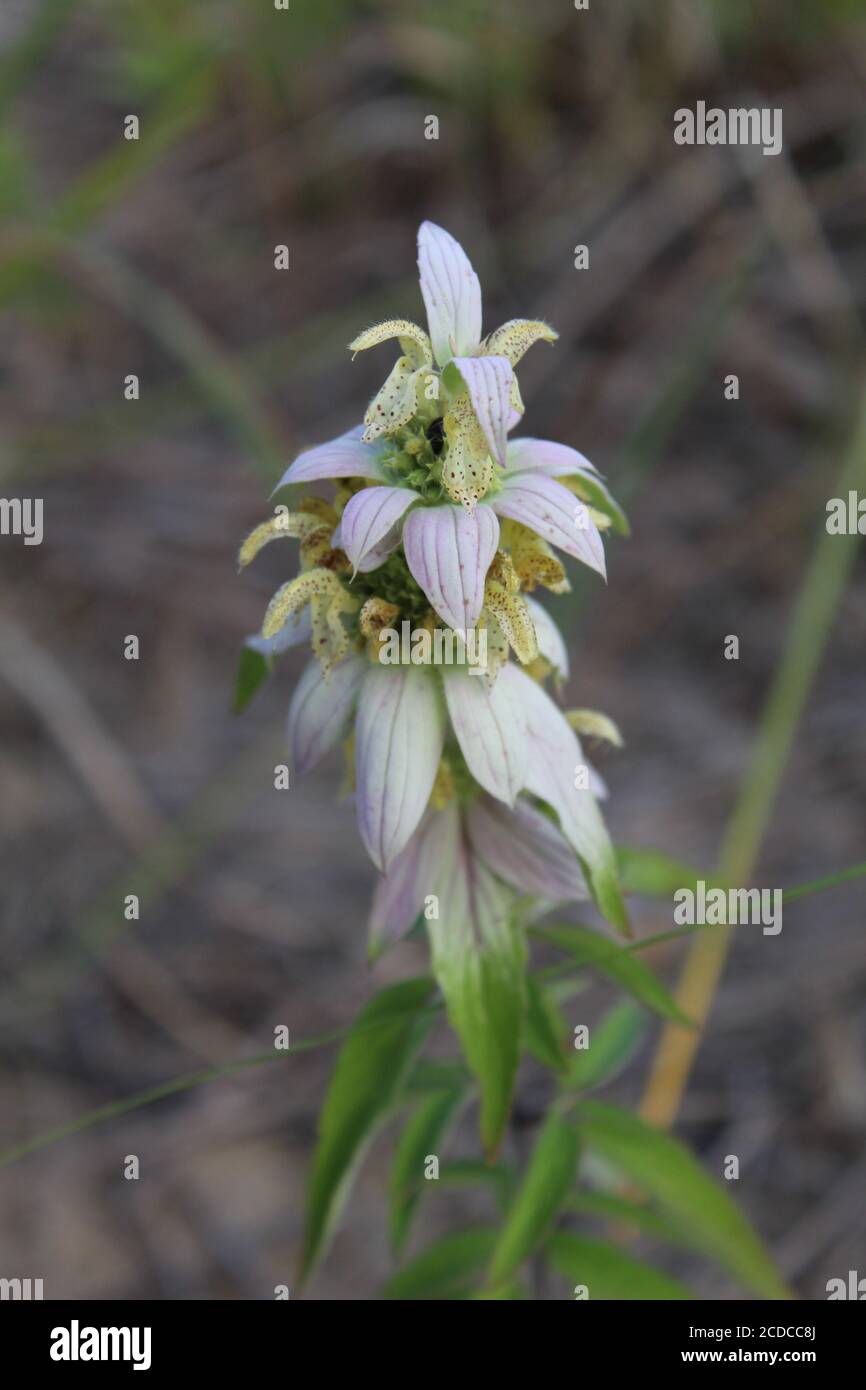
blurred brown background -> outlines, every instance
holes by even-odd
[[[239,580],[235,547],[266,511],[269,487],[297,450],[354,424],[391,361],[379,352],[351,361],[345,345],[359,329],[394,312],[421,319],[413,237],[428,216],[462,240],[483,280],[485,332],[512,315],[549,318],[562,334],[556,349],[536,348],[521,369],[526,432],[572,443],[595,461],[630,512],[634,537],[608,545],[610,584],[578,580],[571,598],[549,601],[573,639],[569,702],[610,712],[626,735],[625,752],[601,758],[616,841],[659,847],[706,868],[714,863],[804,567],[853,428],[861,384],[866,208],[866,51],[861,4],[813,0],[607,0],[579,13],[565,0],[507,3],[295,0],[286,14],[262,0],[5,0],[0,17],[0,295],[2,311],[2,495],[44,498],[44,544],[0,537],[0,833],[3,847],[0,973],[0,1106],[5,1147],[198,1067],[268,1050],[277,1023],[299,1039],[347,1023],[378,983],[424,967],[415,942],[366,970],[365,917],[373,880],[347,803],[336,805],[338,759],[286,793],[272,790],[287,701],[302,658],[291,655],[240,721],[229,713],[237,653],[290,564],[270,551]],[[194,1088],[31,1153],[0,1175],[0,1276],[44,1277],[46,1297],[265,1298],[294,1275],[304,1179],[333,1050],[323,1049]],[[855,883],[789,908],[781,938],[740,933],[679,1124],[714,1173],[731,1151],[742,1158],[737,1194],[801,1295],[824,1298],[826,1279],[866,1267],[866,1024],[863,889]],[[864,858],[866,588],[861,555],[834,628],[759,865],[762,885],[794,884]],[[314,1297],[371,1298],[389,1269],[384,1235],[386,1138],[368,1161]],[[782,106],[784,153],[674,145],[673,110],[700,99],[721,106]],[[431,1196],[422,1223],[428,1235],[488,1211],[487,1195]],[[666,1261],[705,1297],[732,1292],[712,1269],[681,1254]],[[513,1152],[533,1115],[538,1077],[526,1074]],[[638,1097],[650,1056],[645,1048],[614,1094]],[[671,926],[670,907],[640,904],[639,932]],[[275,244],[289,245],[291,270],[274,271]],[[140,376],[141,400],[123,400],[126,374]],[[123,920],[128,893],[141,896],[141,920]],[[725,635],[740,636],[740,661],[723,659]],[[739,374],[740,400],[723,399],[726,373]],[[140,1156],[141,1180],[123,1180],[127,1154]],[[123,660],[126,635],[140,637],[140,660]],[[140,117],[139,141],[122,138],[126,115]],[[654,961],[673,980],[679,947]],[[573,269],[578,243],[590,246],[590,269]],[[439,116],[439,141],[423,138],[428,114]]]

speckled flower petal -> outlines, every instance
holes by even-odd
[[[471,512],[476,504],[489,490],[494,475],[494,465],[486,439],[473,409],[468,393],[464,393],[454,399],[444,417],[444,428],[448,444],[441,480],[450,498]]]
[[[388,667],[368,665],[359,694],[355,742],[358,823],[362,839],[375,865],[385,872],[409,840],[423,815],[435,779],[443,747],[446,721],[440,681],[433,672],[412,666]]]
[[[550,614],[538,601],[526,595],[524,599],[535,627],[539,654],[547,661],[557,675],[565,681],[569,678],[569,658],[563,637]]]
[[[481,357],[455,357],[454,363],[465,383],[473,409],[492,456],[501,466],[505,467],[507,434],[511,412],[510,392],[513,379],[513,369],[505,356],[485,356]]]
[[[295,690],[288,712],[287,732],[293,767],[301,775],[310,770],[345,733],[354,709],[361,680],[368,665],[363,657],[350,655],[334,667],[326,678],[315,660],[306,667]]]
[[[480,678],[458,668],[443,671],[444,687],[451,723],[462,753],[475,780],[494,797],[512,806],[525,781],[528,752],[526,717],[520,699],[520,693],[513,681],[514,667],[506,663],[491,688]]]
[[[472,803],[467,815],[467,826],[473,849],[498,876],[524,893],[531,893],[553,902],[587,898],[589,893],[575,853],[552,820],[523,798],[519,798],[512,809],[486,795]]]
[[[353,353],[366,350],[396,337],[399,341],[403,354],[411,358],[416,366],[431,365],[433,360],[430,339],[422,329],[410,321],[397,319],[391,319],[375,325],[359,334],[348,346]]]
[[[479,281],[468,258],[459,243],[445,230],[426,220],[420,227],[418,237],[418,262],[421,290],[427,313],[430,335],[436,360],[442,367],[452,356],[471,353],[479,346],[481,335],[481,294]]]
[[[532,321],[521,319],[512,319],[502,325],[487,337],[483,349],[485,355],[500,355],[506,357],[513,367],[521,360],[527,350],[536,342],[541,340],[551,343],[557,340],[559,334],[543,321]]]
[[[410,512],[403,525],[403,545],[407,563],[413,576],[442,620],[459,632],[465,632],[475,627],[481,612],[486,574],[497,548],[499,529],[497,518],[489,506],[480,503],[471,514],[461,508],[448,504],[442,506],[416,509]]]
[[[357,571],[376,547],[380,544],[411,505],[420,499],[420,494],[408,488],[377,486],[363,489],[353,495],[345,506],[340,523],[340,547],[346,554]]]
[[[362,442],[361,436],[363,427],[357,425],[343,435],[306,451],[296,458],[274,488],[274,492],[284,485],[343,477],[363,477],[381,481],[386,480],[379,458],[379,451]]]
[[[523,472],[505,475],[502,488],[493,501],[494,509],[502,516],[510,517],[528,527],[546,540],[605,576],[605,557],[601,536],[585,505],[559,483],[542,473]]]
[[[400,356],[385,382],[368,407],[364,417],[363,441],[368,444],[398,429],[412,417],[417,408],[417,390],[419,373],[408,356]]]

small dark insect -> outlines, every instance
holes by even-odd
[[[433,454],[436,456],[440,455],[444,446],[444,429],[443,418],[439,417],[432,422],[428,427],[426,431],[426,437],[430,443]]]

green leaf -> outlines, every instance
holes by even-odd
[[[319,1136],[308,1189],[300,1281],[305,1280],[322,1254],[338,1218],[362,1155],[402,1092],[403,1085],[433,1018],[427,1007],[433,995],[433,983],[427,979],[412,979],[387,988],[366,1005],[352,1028],[340,1052],[320,1118]]]
[[[449,894],[442,894],[442,917],[428,922],[434,973],[445,999],[449,1021],[460,1039],[466,1061],[479,1086],[481,1097],[480,1134],[487,1158],[495,1158],[507,1122],[520,1058],[524,1005],[526,948],[523,933],[515,914],[511,895],[479,861],[468,867],[463,858],[458,858],[454,871],[442,876],[449,885]]]
[[[568,482],[570,490],[596,510],[608,517],[615,531],[625,536],[630,535],[630,525],[624,512],[600,478],[581,474],[569,477]]]
[[[270,673],[273,663],[261,653],[246,645],[241,649],[236,676],[235,688],[232,708],[234,713],[239,714],[247,707]]]
[[[514,1281],[505,1285],[501,1285],[494,1289],[484,1289],[468,1295],[470,1300],[477,1301],[519,1301],[528,1299],[528,1295],[522,1284],[518,1281]]]
[[[628,1229],[634,1229],[643,1234],[677,1245],[691,1246],[692,1242],[685,1236],[678,1226],[645,1203],[628,1200],[610,1193],[594,1192],[578,1192],[569,1202],[568,1209],[578,1213],[596,1217],[604,1221]]]
[[[453,1300],[467,1297],[488,1260],[496,1238],[496,1232],[483,1228],[470,1228],[436,1241],[388,1281],[383,1291],[383,1298],[403,1300]]]
[[[548,942],[569,955],[578,965],[592,966],[608,976],[645,1006],[664,1017],[686,1026],[691,1026],[690,1021],[667,990],[644,962],[631,951],[585,927],[567,924],[533,929],[533,935]]]
[[[642,1010],[630,1002],[624,1002],[608,1012],[602,1020],[590,1029],[589,1048],[574,1053],[568,1073],[568,1087],[575,1089],[589,1089],[611,1079],[623,1067],[646,1033],[646,1017]]]
[[[480,1184],[488,1186],[494,1190],[500,1210],[506,1210],[510,1202],[516,1182],[516,1176],[513,1169],[502,1163],[488,1164],[479,1160],[465,1159],[458,1159],[441,1166],[438,1187],[442,1189],[463,1188]]]
[[[426,1158],[435,1152],[465,1096],[464,1087],[435,1090],[421,1100],[405,1125],[396,1148],[390,1178],[390,1230],[392,1246],[396,1254],[401,1254],[408,1239],[411,1223],[425,1189],[432,1180],[425,1179],[424,1170]]]
[[[551,1110],[540,1132],[525,1175],[498,1239],[491,1261],[487,1283],[494,1288],[509,1281],[525,1260],[536,1250],[546,1237],[559,1211],[575,1184],[579,1149],[579,1141],[575,1127],[555,1110]]]
[[[605,1242],[565,1233],[557,1233],[546,1246],[546,1256],[554,1268],[577,1286],[585,1286],[590,1300],[681,1300],[693,1298],[688,1289],[677,1281]]]
[[[616,851],[621,881],[625,890],[636,895],[657,898],[671,898],[678,889],[687,888],[694,890],[697,881],[703,881],[709,886],[724,886],[718,878],[660,851],[648,849],[619,846]]]
[[[414,1065],[405,1085],[405,1094],[410,1100],[425,1097],[433,1091],[452,1090],[468,1087],[470,1080],[468,1072],[461,1063],[445,1063],[424,1058],[420,1058]]]
[[[538,1061],[560,1075],[564,1075],[568,1068],[565,1053],[565,1046],[568,1030],[566,1023],[554,999],[534,975],[528,975],[526,981],[526,1040],[529,1051]]]
[[[763,1246],[744,1216],[722,1187],[709,1178],[692,1154],[680,1143],[620,1108],[594,1101],[583,1101],[577,1109],[577,1121],[587,1146],[644,1189],[667,1214],[688,1233],[696,1247],[717,1260],[748,1287],[766,1298],[779,1299],[791,1297]]]

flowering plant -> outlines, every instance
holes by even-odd
[[[617,860],[599,805],[605,786],[584,755],[580,735],[621,742],[613,721],[593,710],[563,711],[556,698],[569,675],[566,644],[536,590],[562,595],[570,586],[559,551],[605,576],[604,532],[628,533],[626,518],[592,463],[568,445],[531,437],[508,438],[525,413],[515,369],[530,346],[558,335],[544,322],[514,319],[482,338],[480,283],[462,247],[444,230],[425,221],[418,236],[420,284],[430,330],[397,318],[364,330],[349,346],[355,354],[397,340],[400,354],[357,428],[299,455],[277,486],[331,483],[333,496],[305,495],[258,526],[240,548],[241,567],[279,537],[299,541],[300,572],[279,587],[247,648],[261,676],[280,652],[310,642],[313,653],[290,702],[288,736],[294,770],[303,775],[342,740],[363,843],[380,874],[369,919],[371,959],[417,927],[428,930],[432,976],[390,986],[368,1005],[343,1048],[322,1117],[309,1194],[303,1268],[308,1275],[333,1230],[355,1163],[378,1127],[399,1109],[410,1113],[396,1151],[391,1188],[393,1244],[401,1253],[427,1179],[443,1177],[438,1151],[462,1107],[476,1098],[487,1174],[498,1176],[504,1207],[502,1229],[463,1233],[394,1277],[394,1296],[428,1296],[431,1261],[444,1277],[445,1296],[521,1296],[526,1260],[538,1250],[592,1294],[639,1286],[650,1298],[682,1296],[681,1285],[615,1249],[551,1228],[574,1198],[581,1136],[589,1152],[599,1211],[642,1227],[651,1209],[624,1193],[616,1173],[638,1180],[679,1229],[711,1200],[716,1217],[700,1216],[706,1246],[759,1292],[775,1295],[782,1286],[739,1212],[679,1147],[626,1113],[585,1097],[611,1074],[635,1040],[641,1008],[686,1023],[676,1004],[632,947],[586,926],[535,924],[557,904],[590,901],[617,935],[630,935]],[[553,1074],[558,1088],[521,1184],[499,1158],[524,1050]],[[567,969],[597,969],[634,998],[597,1027],[591,1051],[584,1024],[571,1029],[563,1011],[575,982],[560,970],[528,973],[528,939],[557,948]],[[441,1003],[461,1046],[461,1063],[434,1066],[418,1056]]]

